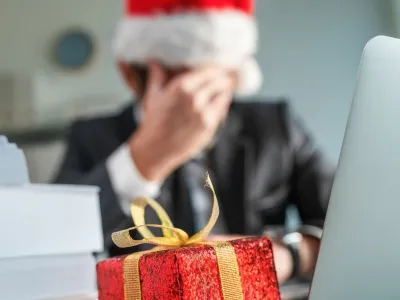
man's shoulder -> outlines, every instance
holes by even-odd
[[[246,127],[257,128],[278,127],[282,127],[286,122],[288,117],[289,103],[287,99],[283,98],[261,98],[240,101],[235,101],[233,108],[233,112],[240,117],[243,123]]]
[[[89,116],[81,117],[73,121],[70,127],[71,132],[76,132],[92,134],[97,132],[101,132],[106,133],[111,129],[115,129],[117,125],[121,122],[121,120],[127,113],[127,109],[126,107],[122,109],[111,113],[104,113],[99,115],[93,116]]]
[[[70,128],[70,133],[75,134],[79,133],[84,135],[88,134],[92,134],[98,131],[102,131],[103,129],[113,127],[116,121],[116,116],[111,114],[109,115],[105,115],[93,117],[81,117],[76,119],[71,123]]]
[[[249,116],[253,118],[256,117],[261,117],[265,118],[266,115],[280,115],[286,111],[289,105],[288,99],[284,98],[272,97],[260,97],[256,98],[234,101],[234,107],[235,111],[244,116]]]

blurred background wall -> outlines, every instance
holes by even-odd
[[[23,135],[29,138],[20,138],[21,146],[25,149],[30,167],[32,182],[44,182],[49,179],[64,149],[62,135],[50,134],[54,131],[62,131],[68,121],[79,115],[112,110],[129,100],[129,96],[115,69],[111,48],[111,42],[116,21],[122,12],[122,1],[98,0],[34,0],[0,0],[0,74],[11,74],[15,77],[33,76],[39,82],[41,95],[45,95],[35,105],[35,111],[45,111],[45,118],[50,118],[48,125],[37,128],[34,123],[23,126],[16,130],[16,137]],[[257,0],[257,14],[261,35],[261,43],[258,58],[265,73],[265,81],[261,95],[266,96],[287,96],[300,116],[304,119],[320,145],[325,150],[332,161],[337,162],[357,74],[357,70],[363,47],[370,38],[380,34],[396,36],[396,21],[394,11],[399,8],[394,1],[386,0]],[[96,44],[95,56],[90,66],[80,72],[70,72],[57,68],[52,58],[52,47],[58,35],[64,31],[79,26],[92,34]]]

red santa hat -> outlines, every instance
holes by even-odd
[[[253,16],[253,0],[125,0],[125,14],[119,22],[117,28],[114,43],[114,51],[117,58],[122,61],[141,64],[145,63],[150,59],[156,60],[168,67],[182,66],[193,67],[207,63],[214,63],[237,70],[239,75],[239,83],[236,92],[243,95],[255,94],[261,86],[262,78],[258,65],[254,58],[257,48],[258,32],[255,20]]]

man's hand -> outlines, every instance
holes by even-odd
[[[319,250],[319,242],[312,238],[304,237],[302,242],[300,246],[300,255],[301,267],[300,271],[301,275],[311,275],[313,272],[315,267],[317,255]],[[293,265],[292,257],[288,249],[284,245],[277,243],[273,242],[274,261],[278,279],[279,283],[285,282],[290,276],[292,271]],[[232,235],[210,235],[207,240],[210,241],[229,241],[237,239],[247,238],[250,236]]]
[[[234,88],[234,78],[224,69],[213,67],[207,67],[179,75],[168,82],[164,71],[158,64],[150,64],[148,87],[143,98],[143,118],[141,126],[131,138],[130,145],[132,156],[138,169],[146,179],[153,181],[162,181],[175,169],[206,147],[212,140],[220,124],[225,118],[228,112]]]

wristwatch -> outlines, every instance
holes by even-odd
[[[302,234],[298,232],[289,232],[283,236],[281,242],[282,240],[283,245],[288,249],[291,254],[292,260],[292,266],[293,266],[291,274],[289,278],[290,279],[294,278],[299,275],[300,269],[300,248],[301,242],[303,238]]]
[[[293,267],[290,279],[292,279],[298,276],[300,272],[301,267],[300,252],[300,247],[303,237],[306,236],[314,238],[321,241],[323,229],[315,226],[305,225],[293,232],[289,232],[284,235],[281,240],[282,242],[287,248],[291,254],[293,263]]]

